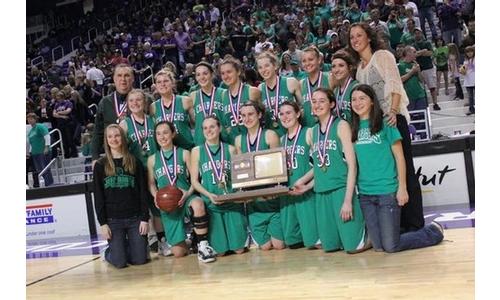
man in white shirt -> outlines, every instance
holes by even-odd
[[[259,35],[259,39],[256,43],[255,48],[254,47],[255,54],[259,54],[263,52],[263,51],[272,50],[273,48],[273,44],[270,42],[266,40],[266,36],[265,33],[261,32]]]
[[[220,12],[218,8],[216,7],[211,3],[209,4],[210,20],[211,24],[213,27],[218,20],[220,16]]]
[[[368,25],[377,31],[382,31],[384,32],[386,36],[390,37],[390,35],[387,24],[386,22],[380,20],[380,11],[377,9],[372,9],[370,13],[370,15],[372,22]]]
[[[292,60],[297,60],[295,61],[301,62],[302,61],[302,57],[303,51],[298,49],[296,49],[296,41],[293,39],[292,39],[288,41],[288,50],[284,51],[283,55],[284,53],[289,54]]]
[[[86,79],[96,82],[98,87],[100,87],[103,85],[103,81],[105,77],[104,73],[99,69],[95,66],[95,63],[91,61],[89,64],[90,69],[86,71]]]
[[[403,4],[405,8],[406,9],[411,8],[413,11],[413,16],[416,16],[417,18],[419,11],[418,13],[418,8],[416,4],[414,2],[407,0],[403,0]]]

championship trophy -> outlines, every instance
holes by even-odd
[[[290,189],[287,185],[288,175],[285,150],[281,147],[272,149],[238,154],[232,156],[231,171],[231,177],[233,193],[219,195],[214,199],[219,202],[249,201],[264,197],[265,198],[280,196],[288,193]]]

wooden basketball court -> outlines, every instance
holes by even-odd
[[[26,299],[226,299],[420,299],[474,299],[475,228],[462,228],[445,230],[445,241],[437,246],[392,254],[378,253],[372,250],[356,255],[349,255],[342,252],[325,253],[320,250],[286,250],[265,252],[254,249],[244,255],[233,255],[219,258],[215,263],[207,264],[199,263],[195,255],[177,259],[152,255],[152,262],[141,266],[132,266],[119,270],[102,261],[97,255],[36,259],[27,260]]]

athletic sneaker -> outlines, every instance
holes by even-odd
[[[433,109],[436,110],[441,110],[440,106],[436,103],[433,105]]]
[[[171,249],[171,245],[168,244],[165,240],[165,238],[161,238],[163,239],[159,242],[158,243],[158,252],[160,255],[167,256],[172,256],[173,254]]]
[[[212,247],[208,244],[208,241],[204,240],[205,241],[200,241],[198,245],[198,260],[202,262],[207,263],[212,262],[216,260],[215,252]]]

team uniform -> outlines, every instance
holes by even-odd
[[[319,87],[329,88],[328,72],[320,72],[320,75],[315,83],[310,83],[309,77],[305,78],[301,81],[301,89],[303,101],[303,113],[304,111],[303,120],[303,125],[310,127],[314,126],[317,122],[317,117],[313,115],[311,105],[311,101],[312,95],[315,89]]]
[[[175,156],[174,158],[174,150],[165,151],[161,150],[157,151],[154,155],[154,177],[156,180],[158,190],[171,184],[168,177],[171,174],[176,177],[175,186],[186,191],[190,189],[190,185],[188,179],[188,170],[184,158],[183,149],[176,147]],[[191,194],[186,200],[183,205],[172,212],[161,211],[161,219],[166,232],[166,236],[169,244],[176,245],[185,241],[186,235],[184,225],[184,217],[190,217],[189,205],[196,196]],[[166,168],[168,168],[168,175]]]
[[[281,220],[285,243],[291,245],[303,242],[306,247],[313,247],[317,242],[319,237],[317,229],[316,220],[315,195],[312,190],[300,196],[294,196],[288,195],[280,197],[280,206]],[[298,133],[297,139],[293,138],[289,139],[286,133],[281,139],[281,146],[286,149],[289,174],[288,186],[292,188],[296,181],[306,174],[312,167],[310,163],[310,147],[306,141],[307,127],[302,127]]]
[[[244,125],[240,116],[239,107],[244,104],[250,101],[250,85],[241,83],[240,87],[241,89],[236,96],[232,96],[229,89],[224,91],[222,95],[222,101],[224,109],[224,117],[221,121],[223,126],[221,126],[230,132],[227,132],[228,142],[233,145],[235,137],[241,134],[246,134],[247,131]]]
[[[247,223],[244,214],[244,206],[240,203],[226,203],[218,205],[213,204],[206,196],[202,195],[206,207],[208,208],[210,216],[210,223],[208,235],[209,243],[217,253],[224,253],[230,250],[237,250],[242,249],[247,246],[248,239],[247,228]],[[208,192],[218,195],[232,192],[231,183],[231,157],[228,144],[222,143],[219,145],[211,145],[203,144],[199,146],[199,151],[200,155],[199,162],[199,171],[201,175],[201,183]],[[222,167],[223,176],[225,184],[224,188],[220,187],[217,175],[221,169],[221,153],[224,152],[224,163]],[[211,154],[217,170],[214,170],[209,154],[206,148],[207,146]]]
[[[284,240],[280,216],[280,204],[279,199],[263,200],[257,199],[254,201],[247,203],[247,210],[250,228],[253,238],[258,245],[263,245],[269,241],[272,237],[279,240]],[[241,135],[241,152],[244,153],[270,149],[265,138],[267,130],[260,128],[261,132],[261,139],[253,143],[255,144],[248,144],[247,140],[249,135]]]
[[[295,101],[295,95],[289,91],[287,83],[287,77],[282,76],[278,76],[277,83],[273,89],[270,89],[265,82],[260,84],[260,89],[262,97],[262,101],[266,109],[264,116],[264,127],[274,130],[281,137],[286,133],[286,129],[282,126],[281,121],[279,118],[279,109],[281,105],[284,101]],[[278,103],[276,103],[276,99],[278,99]]]
[[[194,147],[194,143],[190,125],[189,120],[189,113],[184,109],[183,104],[183,96],[175,95],[169,107],[164,106],[161,98],[157,100],[153,103],[155,110],[155,115],[153,116],[155,124],[156,124],[162,121],[169,121],[173,123],[176,131],[176,135],[174,139],[174,143],[178,146],[185,149],[190,150]]]
[[[322,244],[322,248],[326,251],[338,250],[343,248],[346,251],[352,251],[364,246],[365,226],[365,222],[360,207],[357,195],[354,192],[352,202],[353,218],[347,222],[343,221],[340,216],[340,211],[343,204],[346,191],[347,177],[347,164],[344,159],[343,151],[341,141],[337,134],[338,125],[342,119],[335,117],[326,133],[320,132],[320,125],[319,123],[312,128],[313,132],[313,146],[312,153],[314,165],[314,190],[316,193],[316,208],[318,232]],[[322,164],[319,151],[323,148],[326,143],[326,149],[324,157],[324,164]]]
[[[202,124],[205,116],[214,115],[222,122],[224,115],[224,106],[222,100],[222,95],[225,90],[221,88],[215,88],[214,86],[210,95],[205,94],[201,88],[195,92],[194,106],[195,118],[194,141],[195,145],[202,145],[205,141],[203,133]],[[222,130],[221,134],[224,142],[228,139],[227,134],[225,134],[225,130]],[[212,108],[210,106],[212,102]]]
[[[144,116],[144,123],[140,123],[135,120],[131,114],[125,120],[127,127],[127,133],[126,133],[128,141],[130,153],[134,155],[137,160],[141,162],[145,171],[147,168],[147,161],[148,157],[157,151],[157,145],[154,139],[154,123],[153,118],[147,115]],[[160,210],[155,206],[153,197],[147,192],[146,200],[149,208],[154,216],[159,217],[160,215]]]
[[[346,87],[337,87],[333,90],[335,97],[336,101],[336,105],[335,112],[337,116],[339,116],[351,124],[352,120],[351,96],[354,87],[360,83],[356,80],[352,80],[350,77],[346,83]]]

